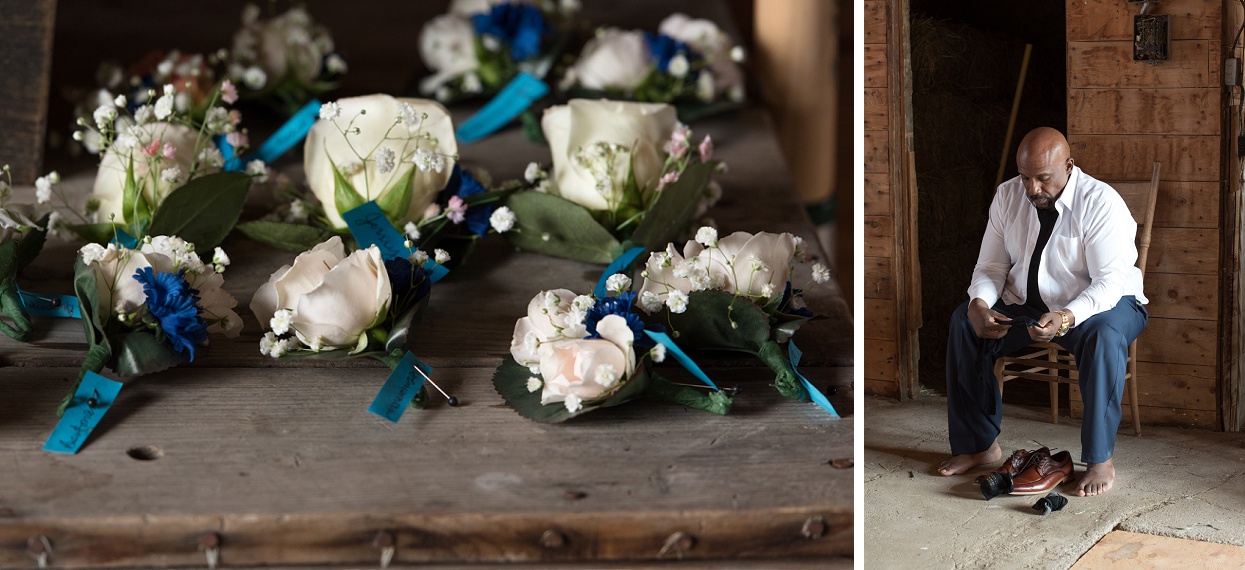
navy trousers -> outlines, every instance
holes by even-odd
[[[1084,405],[1081,435],[1082,450],[1081,461],[1088,463],[1103,463],[1113,455],[1116,434],[1122,415],[1121,407],[1128,347],[1142,332],[1148,320],[1148,311],[1132,295],[1122,297],[1114,308],[1090,317],[1053,341],[1074,355],[1079,373],[1079,384]],[[989,448],[1000,433],[1002,416],[1001,393],[992,369],[997,359],[1033,342],[1025,326],[1015,325],[1002,340],[978,338],[967,316],[968,301],[955,310],[951,318],[947,355],[948,424],[951,448],[954,455],[979,453]],[[1025,316],[1040,319],[1040,312],[1025,306],[1003,304],[1000,300],[992,309],[1011,317]]]

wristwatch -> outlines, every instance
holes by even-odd
[[[1056,337],[1060,337],[1064,336],[1068,332],[1070,325],[1069,313],[1065,310],[1061,310],[1057,312],[1061,317],[1062,321],[1061,325],[1055,335]]]

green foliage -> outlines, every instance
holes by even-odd
[[[530,191],[513,194],[506,203],[516,214],[516,228],[505,234],[512,244],[520,249],[593,263],[608,264],[613,258],[610,253],[620,243],[581,206],[554,195]]]
[[[151,221],[148,235],[159,235],[178,236],[195,245],[196,251],[202,255],[209,254],[229,233],[238,219],[250,185],[250,177],[244,173],[234,172],[222,172],[196,178],[179,187],[164,198]]]
[[[651,251],[664,249],[667,244],[673,242],[689,223],[710,179],[715,162],[691,164],[686,168],[677,181],[665,187],[660,193],[654,203],[650,205],[647,213],[630,237],[631,240]]]
[[[236,227],[241,233],[254,240],[269,246],[297,253],[306,251],[328,239],[334,232],[309,225],[267,221],[260,220],[240,224]]]
[[[342,213],[349,211],[365,203],[364,199],[353,186],[344,177],[341,173],[337,165],[333,162],[331,157],[327,157],[333,172],[335,188],[334,195],[335,206],[339,215]]]
[[[413,178],[418,169],[412,167],[397,181],[389,188],[384,191],[376,200],[377,204],[392,223],[400,224],[407,216],[412,196]]]

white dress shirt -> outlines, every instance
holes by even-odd
[[[1067,184],[1055,203],[1059,216],[1041,256],[1038,275],[1039,293],[1051,311],[1070,309],[1076,326],[1098,313],[1112,309],[1123,295],[1133,295],[1141,304],[1149,301],[1144,297],[1141,271],[1135,267],[1138,253],[1135,244],[1137,225],[1124,201],[1114,189],[1074,167]],[[971,298],[980,298],[992,307],[999,298],[1010,305],[1026,303],[1029,266],[1040,228],[1038,216],[1018,176],[999,185],[991,206],[989,219],[968,293]]]

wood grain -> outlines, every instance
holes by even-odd
[[[893,215],[895,211],[889,185],[889,175],[881,173],[864,173],[864,199],[863,211],[864,215]]]
[[[896,338],[897,308],[894,301],[886,299],[865,299],[863,313],[864,317],[864,338],[876,340],[892,340]]]
[[[1211,230],[1183,228],[1168,228],[1156,227],[1153,232],[1147,271],[1204,275],[1217,275],[1219,246],[1219,236],[1217,231]]]
[[[1184,40],[1171,42],[1171,60],[1152,63],[1133,60],[1133,41],[1117,41],[1069,42],[1068,47],[1068,89],[1099,88],[1205,88],[1218,90],[1220,85],[1220,62],[1212,56],[1213,40]]]
[[[1179,228],[1201,228],[1214,229],[1219,226],[1219,184],[1215,182],[1190,182],[1160,181],[1159,193],[1156,201],[1154,222],[1156,227]],[[1142,182],[1106,182],[1121,194],[1132,212],[1139,212],[1148,195],[1149,180]]]
[[[889,174],[889,162],[890,158],[888,136],[886,132],[876,131],[864,131],[864,173],[870,173]]]
[[[1146,308],[1152,317],[1179,319],[1217,320],[1219,308],[1218,295],[1219,284],[1217,276],[1197,275],[1148,271],[1144,278],[1144,291],[1149,303]]]
[[[866,342],[864,360],[864,378],[897,382],[900,364],[896,356],[897,352],[895,341],[873,340]]]
[[[864,73],[864,87],[869,88],[887,87],[889,83],[887,61],[887,44],[863,44]]]
[[[1219,88],[1181,88],[1177,89],[1069,89],[1068,131],[1079,135],[1106,134],[1116,135],[1133,134],[1217,135],[1219,131]]]
[[[1134,32],[1133,16],[1140,13],[1142,3],[1122,2],[1111,0],[1078,0],[1067,3],[1067,42],[1084,41],[1131,40]],[[1222,3],[1215,0],[1166,0],[1156,13],[1171,14],[1171,40],[1204,39],[1217,39],[1221,37]]]
[[[1215,182],[1219,180],[1220,162],[1220,136],[1208,136],[1121,135],[1117,134],[1093,135],[1072,133],[1068,136],[1074,160],[1088,173],[1101,180],[1128,179],[1134,180],[1148,176],[1156,159],[1163,163],[1163,179],[1168,180]]]
[[[900,394],[899,383],[896,381],[882,380],[865,378],[865,393],[872,396],[876,396],[894,399],[900,399]]]
[[[1189,364],[1201,366],[1215,366],[1218,329],[1215,321],[1186,320],[1161,318],[1151,318],[1138,343],[1138,360],[1144,362],[1179,364]]]
[[[1138,362],[1138,370],[1140,403],[1152,407],[1163,407],[1214,412],[1217,408],[1217,386],[1213,366],[1195,366],[1191,365]],[[1079,402],[1082,398],[1078,389],[1074,385],[1070,395],[1071,400]],[[1148,423],[1143,410],[1142,417],[1143,421]]]
[[[863,0],[864,37],[863,44],[885,44],[886,40],[888,9],[889,2],[885,0]]]
[[[864,298],[883,299],[894,299],[893,268],[893,260],[889,258],[865,256],[864,261]]]
[[[52,42],[56,9],[56,0],[34,0],[21,2],[9,0],[0,3],[0,10],[5,15],[0,21],[0,93],[4,94],[4,103],[0,109],[0,165],[9,164],[14,184],[32,184],[37,176],[43,175],[43,154],[52,54]]]
[[[872,87],[863,89],[864,107],[864,130],[869,131],[886,131],[889,127],[889,105],[890,89],[883,87]]]
[[[894,253],[895,230],[893,217],[888,216],[865,216],[863,221],[864,255],[880,257],[893,257]]]

